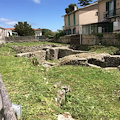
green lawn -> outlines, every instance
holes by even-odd
[[[68,112],[72,115],[75,120],[120,120],[120,103],[119,99],[120,91],[120,72],[117,70],[107,70],[95,68],[76,66],[64,66],[52,68],[48,71],[40,65],[38,66],[33,66],[29,59],[25,58],[20,58],[14,57],[15,52],[9,47],[14,44],[8,44],[1,48],[0,49],[0,72],[5,85],[9,95],[12,102],[16,104],[22,105],[22,120],[56,120],[56,115],[61,113]],[[56,91],[60,88],[53,88],[53,85],[61,80],[62,85],[70,85],[72,91],[66,95],[66,101],[60,109],[58,105],[55,101]],[[29,43],[19,44],[16,45],[24,45]],[[29,45],[33,45],[30,42]],[[38,42],[34,44],[39,44]]]

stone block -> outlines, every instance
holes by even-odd
[[[57,48],[49,48],[51,49],[47,49],[46,52],[46,59],[49,60],[54,60],[58,59],[58,57],[59,49]]]
[[[35,56],[37,59],[39,63],[41,63],[46,60],[46,51],[42,50],[38,51],[32,53],[36,55]]]
[[[46,60],[46,51],[42,50],[39,51],[31,52],[24,53],[20,53],[14,56],[17,57],[25,57],[29,58],[32,57],[36,57],[39,63],[40,63],[45,60]]]
[[[2,98],[0,93],[0,111],[1,111],[3,107],[2,102]]]
[[[104,59],[105,59],[106,67],[116,67],[120,65],[120,56],[116,55],[112,55],[110,56],[105,56]]]

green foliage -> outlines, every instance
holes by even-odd
[[[90,4],[90,2],[94,1],[92,0],[77,0],[80,2],[77,4],[80,4],[80,6],[86,6]]]
[[[120,41],[120,33],[115,33],[115,35],[116,39]]]
[[[65,8],[65,11],[67,14],[70,13],[70,9],[69,8]]]
[[[65,34],[63,30],[58,30],[58,31],[54,36],[55,39],[57,39],[61,36],[64,36]]]
[[[34,66],[37,66],[39,63],[36,57],[34,57],[31,59],[31,63],[32,62]]]
[[[49,38],[50,36],[54,36],[54,32],[50,31],[52,30],[46,29],[42,29],[42,35],[44,35]]]
[[[116,53],[119,49],[118,47],[112,46],[106,46],[100,45],[102,46],[98,45],[93,45],[95,46],[89,46],[89,50],[90,52],[103,53],[107,53],[112,54]]]
[[[74,6],[78,6],[75,4],[71,4],[67,7],[69,8],[65,8],[65,11],[67,14],[73,11],[74,11]]]
[[[35,35],[34,29],[31,28],[31,24],[30,26],[27,22],[17,22],[19,23],[14,26],[15,28],[15,30],[13,30],[19,34],[17,35],[24,36],[31,36]]]
[[[97,36],[100,41],[101,45],[102,43],[103,33],[98,33],[94,35]]]

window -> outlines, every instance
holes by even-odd
[[[108,2],[106,2],[106,17],[110,17],[111,16],[116,15],[116,0],[112,0]]]
[[[73,29],[73,34],[76,34],[76,28]]]

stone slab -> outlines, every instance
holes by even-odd
[[[0,93],[0,111],[1,111],[3,107],[2,102],[2,98]]]

